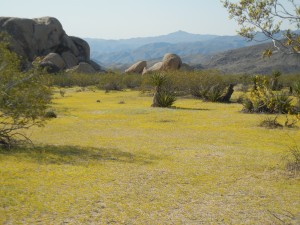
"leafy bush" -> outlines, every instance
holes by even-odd
[[[8,49],[8,44],[1,41],[0,44],[0,145],[7,147],[11,147],[12,145],[30,141],[29,139],[23,131],[33,126],[41,126],[45,124],[45,118],[44,116],[47,108],[51,101],[51,90],[47,85],[47,81],[45,80],[41,70],[35,68],[26,72],[20,72],[20,61],[17,55]]]
[[[139,88],[141,86],[142,82],[142,76],[138,74],[126,74],[122,75],[122,83],[124,87],[131,89]]]
[[[120,74],[104,74],[99,81],[98,85],[96,86],[100,89],[104,90],[109,91],[113,90],[120,91],[124,88],[124,85],[122,83],[122,75]]]
[[[98,88],[101,89],[108,91],[112,90],[116,90],[119,91],[125,88],[132,89],[138,88],[140,87],[142,83],[142,79],[141,75],[135,74],[125,74],[111,73],[107,73],[109,74],[104,74],[100,76],[99,82],[97,85]]]
[[[204,72],[191,74],[192,76],[190,80],[190,91],[192,95],[198,98],[202,99],[206,101],[217,102],[222,102],[222,97],[224,94],[228,85],[228,84],[221,76],[217,71],[208,71]]]
[[[52,85],[62,87],[67,87],[78,86],[82,87],[91,86],[99,84],[100,81],[103,76],[103,74],[84,74],[72,73],[72,74],[61,72],[62,73],[55,74],[51,74],[47,75]]]
[[[292,104],[292,98],[286,93],[282,91],[278,93],[274,92],[270,89],[268,78],[264,77],[257,76],[253,78],[254,85],[249,98],[245,99],[243,103],[244,109],[242,110],[246,112],[263,113],[280,113],[284,114],[293,112],[294,108]]]

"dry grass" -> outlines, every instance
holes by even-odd
[[[152,98],[133,91],[115,92],[76,92],[76,89],[68,89],[63,97],[57,94],[53,107],[59,117],[50,121],[46,127],[30,130],[31,138],[39,147],[30,150],[20,149],[10,152],[0,151],[0,223],[5,224],[233,224],[300,224],[300,181],[298,175],[286,172],[282,156],[287,153],[291,137],[296,140],[300,140],[300,133],[298,129],[288,129],[270,130],[257,127],[263,116],[239,113],[243,106],[235,104],[204,103],[198,100],[188,99],[180,99],[175,103],[176,109],[150,108]],[[127,104],[118,104],[121,100]]]

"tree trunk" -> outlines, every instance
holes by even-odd
[[[230,99],[234,91],[233,86],[234,88],[235,84],[230,84],[225,94],[220,98],[220,102],[230,102]]]

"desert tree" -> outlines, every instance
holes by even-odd
[[[294,31],[300,28],[300,0],[239,0],[233,2],[229,0],[220,0],[228,11],[231,19],[235,19],[240,27],[238,34],[250,40],[263,41],[267,39],[271,39],[277,51],[282,51],[288,54],[300,54],[300,34]],[[270,57],[274,51],[269,49],[265,50],[263,55]],[[288,24],[290,29],[284,31],[283,26]],[[263,39],[262,37],[259,33],[263,33]]]
[[[9,45],[6,41],[7,37],[1,34],[0,51],[0,147],[10,147],[15,144],[18,144],[25,141],[30,141],[30,140],[24,131],[33,126],[42,126],[45,122],[45,118],[44,116],[47,108],[51,101],[51,89],[47,86],[41,71],[38,69],[32,69],[26,72],[21,72],[20,67],[20,59],[15,53],[9,50]]]

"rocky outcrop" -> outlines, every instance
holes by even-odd
[[[77,65],[79,61],[77,57],[75,55],[68,51],[64,52],[61,55],[63,59],[66,64],[66,66],[67,68],[71,68]]]
[[[48,66],[52,68],[57,68],[59,70],[63,70],[66,66],[66,64],[62,57],[59,54],[55,53],[49,53],[41,62],[40,64],[44,66],[44,67]]]
[[[144,68],[142,75],[143,73],[143,75],[149,73],[157,71],[160,71],[162,66],[162,62],[157,62],[159,63],[156,63],[151,67],[147,69],[148,68]]]
[[[77,37],[71,37],[72,40],[75,44],[79,52],[78,57],[80,62],[81,61],[86,61],[90,60],[90,48],[87,42],[84,40]]]
[[[131,66],[127,69],[126,68],[125,73],[131,73],[142,74],[142,73],[145,67],[146,69],[147,65],[147,62],[145,61],[140,61],[136,63]]]
[[[9,17],[0,17],[0,32],[6,32],[10,37],[11,41],[10,46],[12,50],[22,57],[25,61],[30,62],[34,61],[38,57],[42,58],[39,65],[49,67],[50,71],[54,72],[66,69],[72,68],[80,62],[90,63],[90,48],[87,42],[77,37],[71,37],[66,34],[60,22],[56,18],[50,17],[45,17],[33,19],[28,19]],[[97,71],[102,71],[98,67],[101,67],[93,62],[92,68],[97,67]]]
[[[73,73],[78,73],[91,74],[96,73],[96,70],[89,64],[85,62],[80,62],[78,65],[72,68],[67,70],[66,72]]]
[[[181,68],[182,64],[181,58],[178,55],[174,54],[168,53],[164,55],[162,62],[159,62],[153,65],[152,67],[148,68],[144,68],[143,73],[141,74],[145,74],[157,71],[165,71],[174,70],[178,70]]]
[[[178,55],[174,54],[168,53],[166,54],[165,54],[163,58],[161,70],[179,70],[182,64],[181,58]]]

